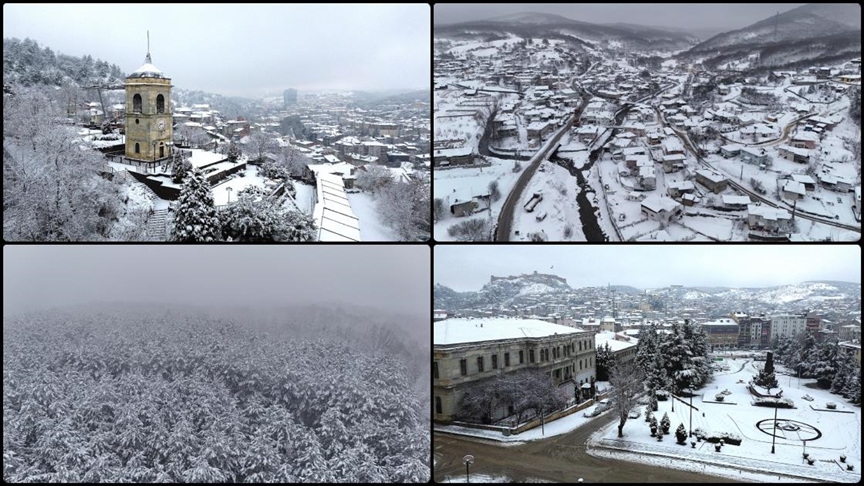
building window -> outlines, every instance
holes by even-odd
[[[594,365],[593,361],[593,357],[591,357],[590,359],[589,357],[590,365],[591,366],[593,367]]]
[[[579,350],[581,353],[582,349],[582,341],[580,341],[579,344]]]
[[[497,354],[493,355],[492,355],[491,359],[492,363],[492,369],[497,369],[498,367],[498,365]]]
[[[556,369],[555,372],[555,378],[556,380],[560,380],[561,371],[560,369]]]
[[[139,143],[135,143],[135,146],[134,151],[136,154],[140,153],[140,145]]]
[[[580,359],[579,364],[579,369],[582,370],[582,361],[584,361]]]
[[[509,353],[505,353],[504,356],[504,365],[505,367],[509,367],[510,365],[510,357]]]
[[[136,93],[133,97],[133,113],[142,113],[142,99],[141,95]]]
[[[467,360],[465,359],[461,359],[460,362],[460,368],[461,376],[467,376]]]
[[[478,371],[480,372],[484,372],[484,359],[482,356],[477,358],[477,363]]]
[[[165,102],[163,94],[159,94],[156,99],[156,110],[157,114],[164,114],[165,112]]]
[[[524,352],[525,351],[521,350],[519,352],[519,365],[524,364]]]
[[[434,379],[438,379],[439,378],[439,374],[437,361],[433,362],[433,377]]]
[[[437,396],[435,398],[435,413],[438,414],[442,414],[442,405],[441,398]]]
[[[534,363],[535,361],[535,356],[534,349],[530,349],[532,350],[529,350],[529,361],[530,363]]]

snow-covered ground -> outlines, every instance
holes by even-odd
[[[462,475],[448,476],[442,481],[445,483],[465,483],[470,481],[470,483],[509,483],[513,481],[506,476],[492,476],[485,474],[470,474],[470,478],[465,474]],[[529,479],[522,481],[528,483],[538,483],[551,482],[536,478],[527,478]]]
[[[314,198],[315,186],[294,180],[296,181],[293,181],[296,192],[295,200],[297,208],[306,214],[311,215],[314,207]]]
[[[376,202],[371,193],[363,192],[347,193],[348,199],[352,210],[359,221],[361,241],[394,241],[398,240],[392,229],[384,225],[377,212],[375,206]]]
[[[236,201],[238,192],[251,186],[264,188],[269,180],[259,173],[259,167],[255,165],[247,165],[244,177],[237,174],[233,175],[233,178],[212,187],[212,192],[215,206],[222,206],[228,204],[229,200]],[[275,182],[271,181],[271,187],[275,187]],[[229,192],[228,188],[232,189]]]
[[[510,160],[488,158],[492,166],[479,168],[461,168],[435,171],[434,192],[434,198],[444,200],[444,210],[440,219],[434,225],[434,236],[437,241],[453,240],[446,230],[451,226],[464,220],[474,218],[488,218],[494,224],[508,194],[521,172],[517,173],[513,172],[514,162]],[[481,194],[488,191],[489,183],[494,180],[498,181],[499,190],[501,197],[496,201],[492,201],[490,211],[483,210],[467,217],[455,217],[449,214],[450,201],[454,194]],[[520,162],[524,170],[527,162]]]
[[[515,444],[539,440],[568,433],[597,418],[597,417],[589,418],[584,416],[584,412],[591,409],[590,407],[582,411],[578,411],[567,416],[547,423],[542,427],[536,427],[517,435],[504,436],[501,432],[450,425],[435,425],[433,430],[497,441],[509,444]],[[600,415],[611,412],[608,410]]]
[[[517,240],[529,240],[529,234],[543,231],[548,241],[581,241],[585,240],[578,212],[579,208],[576,198],[580,190],[574,177],[564,168],[548,161],[543,161],[523,193],[522,198],[514,207],[513,230],[519,232]],[[543,199],[532,212],[525,211],[524,204],[536,193],[542,194]]]
[[[809,387],[815,380],[801,380],[800,388],[795,377],[777,375],[785,397],[792,399],[796,408],[777,410],[778,420],[792,420],[810,425],[821,431],[822,437],[807,443],[807,451],[817,462],[809,466],[802,458],[803,444],[795,432],[776,440],[776,454],[771,454],[772,437],[757,429],[757,422],[773,418],[775,409],[753,406],[745,384],[756,372],[752,361],[743,358],[727,359],[723,362],[730,366],[730,372],[716,375],[711,382],[693,397],[693,427],[715,432],[735,433],[743,438],[741,446],[725,445],[718,454],[711,443],[697,442],[695,447],[676,444],[674,430],[681,424],[688,428],[690,416],[689,407],[679,402],[675,403],[675,412],[671,412],[671,401],[659,402],[659,410],[653,414],[659,421],[666,412],[671,420],[670,434],[661,443],[652,437],[643,417],[626,422],[623,439],[617,438],[617,422],[592,435],[592,444],[621,450],[630,453],[625,455],[607,451],[596,454],[679,469],[701,470],[704,465],[706,472],[718,473],[712,465],[726,468],[729,477],[768,482],[777,481],[780,474],[782,482],[788,481],[787,475],[838,482],[860,482],[861,452],[861,409],[850,405],[841,397],[824,390]],[[736,405],[703,402],[702,395],[712,395],[727,389]],[[811,404],[823,406],[829,400],[854,413],[844,413],[812,410]],[[854,471],[848,472],[838,459],[841,454],[847,455],[846,463],[854,465]],[[802,399],[807,393],[815,399],[811,403]]]

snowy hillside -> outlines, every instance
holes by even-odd
[[[599,44],[614,48],[626,47],[631,49],[652,50],[673,50],[686,49],[698,42],[698,38],[683,32],[676,32],[629,24],[601,25],[570,19],[562,16],[532,12],[527,12],[498,17],[483,21],[475,21],[435,26],[435,37],[465,40],[494,38],[503,35],[513,35],[525,38],[538,37],[567,40],[579,44]]]
[[[771,43],[829,36],[855,30],[860,30],[860,6],[853,4],[828,4],[824,5],[806,5],[762,20],[742,29],[719,34],[693,47],[690,52],[703,51],[708,52],[723,48],[746,44],[749,45]],[[844,20],[853,17],[857,19],[857,28],[854,21]]]

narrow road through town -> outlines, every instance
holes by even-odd
[[[436,462],[434,477],[435,482],[444,482],[449,476],[463,480],[466,472],[461,459],[468,454],[475,456],[475,462],[471,467],[471,474],[482,474],[496,477],[507,476],[511,482],[524,482],[530,480],[539,480],[574,483],[581,477],[586,483],[603,482],[618,482],[641,483],[646,482],[669,483],[681,483],[730,482],[729,479],[705,475],[697,473],[607,458],[593,457],[586,452],[586,445],[591,434],[615,420],[614,414],[608,413],[569,433],[548,439],[515,445],[500,445],[491,441],[477,440],[449,434],[433,433],[433,444]]]
[[[540,164],[557,144],[560,139],[570,128],[574,120],[576,120],[585,101],[576,109],[576,114],[570,116],[561,128],[550,139],[543,148],[536,153],[531,159],[528,166],[523,171],[516,183],[509,193],[499,214],[497,227],[495,235],[495,241],[510,241],[510,237],[512,229],[513,213],[514,209],[521,203],[523,193],[528,183],[533,176]]]

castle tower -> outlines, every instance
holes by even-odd
[[[148,47],[145,63],[126,78],[125,86],[126,100],[126,133],[125,156],[131,159],[146,161],[155,161],[169,157],[172,153],[173,137],[173,126],[171,101],[171,80],[157,68],[152,63]]]

